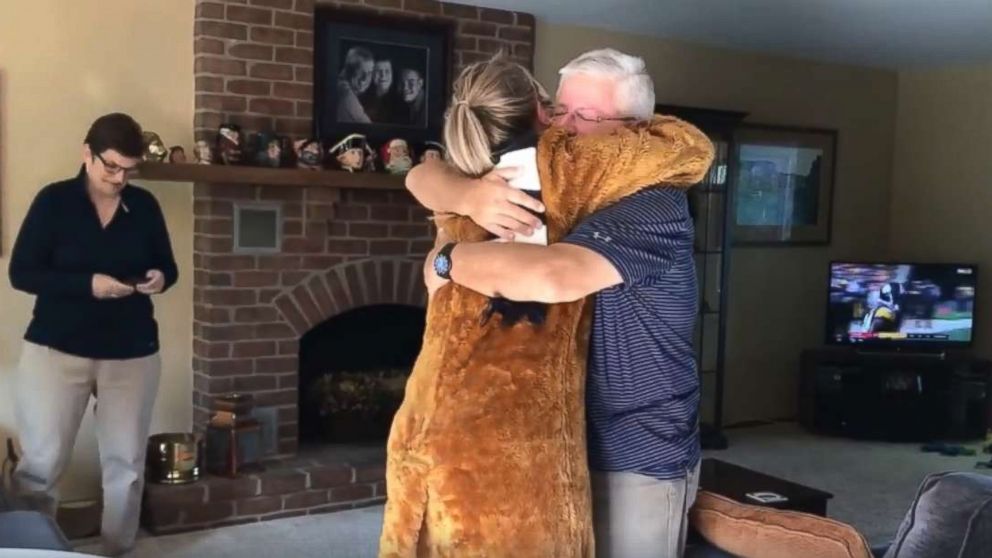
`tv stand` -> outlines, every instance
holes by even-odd
[[[878,358],[892,360],[903,358],[916,359],[923,359],[946,360],[948,356],[947,352],[943,350],[937,351],[908,351],[904,349],[892,350],[859,348],[854,349],[855,353],[863,358]]]
[[[893,441],[924,441],[947,438],[982,438],[992,423],[992,363],[964,352],[886,352],[844,347],[825,347],[802,352],[799,402],[801,424],[814,432]]]

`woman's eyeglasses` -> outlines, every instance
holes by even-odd
[[[123,167],[113,163],[109,163],[98,153],[94,156],[100,160],[106,172],[111,175],[116,175],[122,172],[125,178],[134,175],[137,171],[137,166],[129,167]]]

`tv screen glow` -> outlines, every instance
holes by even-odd
[[[829,301],[827,316],[827,342],[831,344],[920,345],[968,345],[972,341],[977,279],[977,268],[972,265],[833,262],[830,269]]]

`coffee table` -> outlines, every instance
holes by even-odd
[[[713,458],[706,458],[701,461],[699,488],[743,503],[804,512],[826,517],[828,500],[834,496],[830,493],[758,472]],[[785,502],[763,504],[746,497],[746,493],[764,491],[773,492],[788,498]]]

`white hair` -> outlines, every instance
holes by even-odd
[[[632,116],[642,120],[649,120],[654,113],[655,101],[654,84],[647,72],[645,63],[642,58],[626,54],[611,48],[606,48],[586,52],[573,59],[559,71],[560,83],[570,75],[582,74],[612,79],[616,83],[617,111],[624,116]]]

